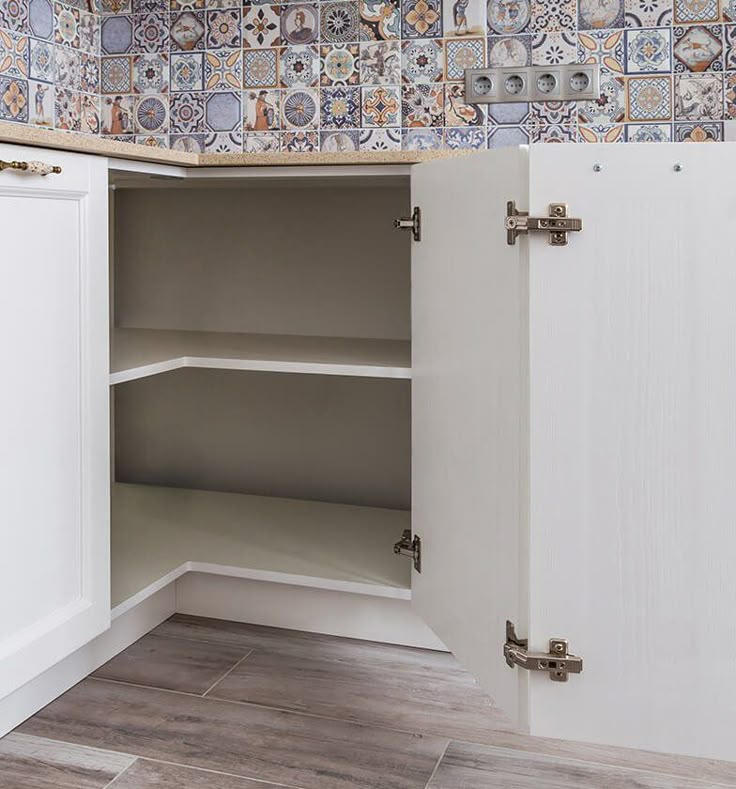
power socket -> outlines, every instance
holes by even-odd
[[[507,67],[492,69],[465,69],[465,102],[470,103],[487,103],[512,102],[597,100],[600,96],[600,66],[596,64],[571,64],[556,66]]]

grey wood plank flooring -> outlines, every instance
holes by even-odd
[[[139,759],[114,782],[110,789],[281,789],[282,785],[272,784],[191,768]]]
[[[443,739],[392,731],[252,706],[89,678],[59,698],[19,728],[24,733],[196,767],[308,789],[423,789],[448,741]]]
[[[0,741],[0,789],[103,789],[124,770],[135,761],[135,757],[116,753],[104,752],[80,746],[12,732]]]
[[[93,676],[197,694],[203,694],[241,660],[249,654],[250,650],[239,646],[220,643],[206,643],[201,641],[162,637],[152,633],[145,636],[96,671]]]
[[[706,781],[598,764],[476,744],[452,742],[448,748],[435,774],[429,784],[428,789],[715,789],[726,786]]]

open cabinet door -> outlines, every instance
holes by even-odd
[[[415,609],[516,725],[527,726],[526,673],[509,669],[503,657],[506,619],[512,619],[522,633],[527,627],[526,576],[526,501],[527,481],[526,432],[528,267],[525,260],[527,241],[508,247],[503,223],[508,199],[526,205],[528,148],[512,148],[419,165],[412,168],[412,203],[421,209],[421,240],[412,245],[412,329],[413,533],[421,538],[421,572],[413,572],[412,593]]]

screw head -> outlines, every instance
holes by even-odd
[[[602,171],[603,170],[603,166],[601,164],[597,163],[593,165],[593,171],[597,173]]]
[[[677,163],[673,166],[673,170],[676,172],[680,172],[683,170],[683,166],[679,163]]]

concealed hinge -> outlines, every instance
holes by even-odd
[[[401,540],[394,544],[394,553],[398,555],[408,556],[412,558],[414,569],[421,574],[421,538],[417,535],[412,535],[411,529],[406,529],[403,533]]]
[[[394,228],[398,230],[411,230],[414,241],[420,242],[421,238],[421,209],[418,207],[414,207],[411,217],[402,217],[394,220]]]
[[[506,642],[503,649],[504,656],[508,665],[512,668],[516,666],[533,671],[547,671],[551,680],[559,682],[567,682],[570,673],[582,673],[583,665],[582,658],[568,653],[568,640],[555,638],[549,640],[549,653],[532,653],[528,651],[528,639],[520,639],[516,636],[514,624],[507,620],[506,625]]]
[[[530,217],[527,212],[518,211],[514,201],[508,201],[505,222],[508,245],[515,245],[518,235],[533,232],[545,232],[549,234],[549,244],[555,246],[563,246],[568,244],[568,232],[582,232],[582,219],[567,216],[567,205],[562,203],[554,203],[549,205],[549,217]]]

